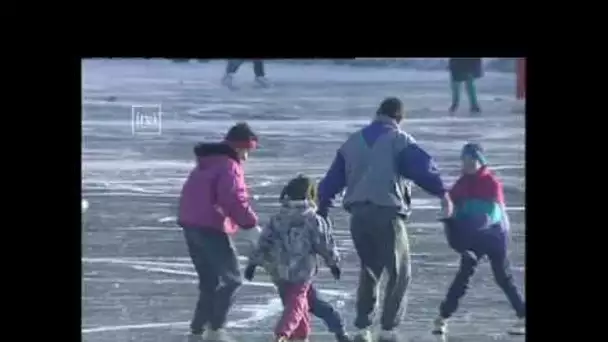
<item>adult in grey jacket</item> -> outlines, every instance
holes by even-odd
[[[361,264],[361,268],[357,298],[357,316],[354,324],[360,330],[355,340],[363,342],[371,341],[370,329],[377,304],[377,287],[381,276],[386,269],[389,278],[385,291],[384,306],[381,320],[382,330],[380,341],[396,341],[395,329],[399,324],[405,310],[406,293],[411,277],[409,246],[405,223],[410,213],[411,199],[411,181],[432,195],[440,199],[443,213],[446,217],[451,215],[452,204],[432,157],[418,145],[410,135],[400,129],[399,125],[403,118],[403,104],[398,98],[387,98],[381,104],[373,121],[367,126],[352,134],[340,148],[329,170],[319,185],[319,215],[326,216],[333,198],[347,188],[342,205],[351,214],[350,229]]]

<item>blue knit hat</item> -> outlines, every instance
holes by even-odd
[[[461,156],[464,157],[464,156],[468,156],[478,161],[483,165],[487,165],[487,161],[484,155],[484,151],[481,145],[476,143],[468,143],[466,144],[465,144],[462,150]]]

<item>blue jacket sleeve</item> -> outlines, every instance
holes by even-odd
[[[447,192],[436,165],[432,157],[415,143],[410,143],[399,153],[397,162],[399,173],[404,177],[410,180],[427,192],[437,197],[441,197]]]
[[[337,194],[341,192],[346,187],[345,162],[344,158],[338,150],[338,152],[325,176],[319,184],[318,189],[318,213],[326,218],[328,210],[331,205],[333,200]]]

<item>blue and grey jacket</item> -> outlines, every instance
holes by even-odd
[[[420,147],[409,134],[401,131],[396,121],[384,115],[378,115],[372,123],[351,135],[338,151],[329,170],[319,185],[318,194],[320,215],[327,215],[327,211],[336,195],[347,189],[343,201],[344,208],[349,211],[353,204],[369,202],[380,206],[395,207],[400,214],[409,215],[411,204],[411,181],[434,196],[440,197],[447,193],[435,163],[429,154]]]

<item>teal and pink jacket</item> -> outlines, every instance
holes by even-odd
[[[497,241],[504,241],[509,229],[509,224],[506,209],[502,184],[487,167],[484,166],[474,174],[465,174],[459,178],[450,191],[450,195],[455,209],[453,217],[450,221],[450,230],[448,234],[450,245],[454,244],[459,246],[475,244],[475,240],[490,236],[498,237]]]

